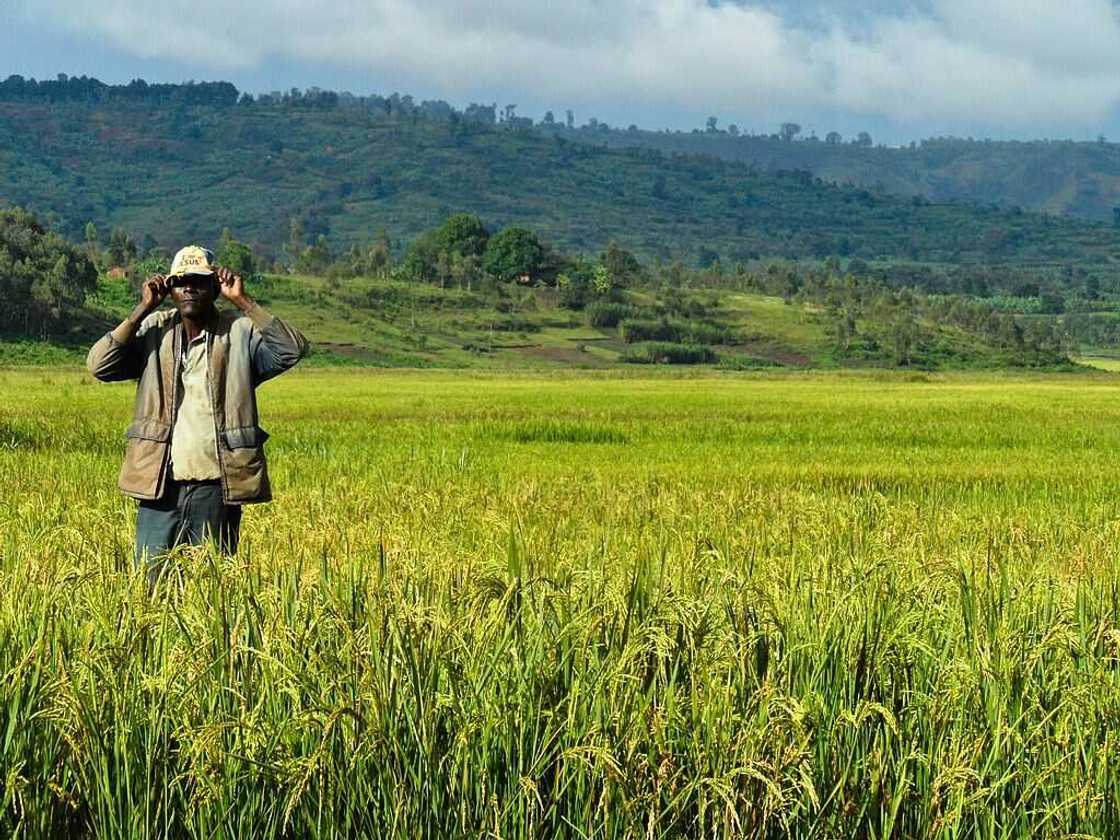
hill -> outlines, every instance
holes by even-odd
[[[804,258],[839,257],[949,264],[1002,265],[1042,272],[1076,263],[1101,273],[1106,286],[1115,285],[1120,233],[1110,225],[985,206],[934,203],[853,186],[838,186],[802,171],[766,172],[757,166],[705,157],[670,155],[648,148],[611,149],[543,134],[520,118],[495,123],[493,108],[459,111],[401,98],[342,98],[323,94],[239,99],[233,87],[163,86],[156,93],[83,86],[70,79],[61,96],[0,84],[0,198],[33,209],[75,240],[90,220],[101,228],[124,227],[142,245],[172,248],[187,240],[214,241],[225,226],[266,255],[280,256],[294,217],[312,237],[323,234],[337,251],[387,230],[397,249],[457,209],[478,212],[491,226],[526,225],[563,250],[591,253],[614,238],[646,258],[679,259],[688,264],[732,263],[767,257]]]
[[[815,137],[783,139],[782,135],[746,135],[719,129],[686,132],[674,131],[618,130],[598,124],[571,130],[557,124],[536,126],[540,133],[608,148],[651,148],[667,155],[701,155],[753,165],[764,171],[800,170],[830,182],[851,184],[903,196],[918,196],[932,202],[962,202],[1020,208],[1062,216],[1067,215],[1108,223],[1116,222],[1120,208],[1120,144],[1104,142],[1076,142],[1068,140],[998,141],[935,137],[901,147],[874,146],[865,136],[864,142],[847,140],[833,134],[829,141]]]
[[[524,288],[515,284],[487,283],[470,291],[386,278],[331,278],[285,275],[257,275],[249,285],[257,300],[304,330],[314,347],[311,365],[372,365],[390,367],[515,368],[610,368],[673,364],[698,364],[736,370],[778,367],[904,367],[924,370],[1015,367],[1070,368],[1066,350],[1052,323],[1040,321],[1024,331],[1012,316],[959,300],[928,297],[908,290],[897,292],[851,278],[841,279],[815,269],[796,275],[706,276],[713,286],[686,288],[654,286],[612,290],[608,297],[575,303],[568,289],[553,287]],[[95,293],[49,337],[0,337],[0,365],[82,364],[89,344],[126,315],[136,299],[127,279],[101,276]]]

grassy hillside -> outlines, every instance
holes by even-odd
[[[1101,142],[1045,141],[978,141],[949,138],[929,139],[908,147],[863,146],[849,142],[827,143],[816,137],[789,142],[770,135],[734,136],[725,132],[658,132],[638,130],[578,129],[538,126],[543,133],[608,148],[650,148],[666,154],[708,155],[723,160],[750,163],[764,171],[803,170],[828,181],[855,184],[905,196],[920,196],[935,202],[958,201],[1014,207],[1111,223],[1120,204],[1120,144]]]
[[[500,369],[576,367],[593,369],[666,363],[695,363],[727,369],[894,366],[924,368],[1069,367],[1060,346],[1001,344],[997,335],[962,322],[955,325],[920,307],[907,310],[904,350],[899,347],[899,308],[884,309],[883,302],[842,306],[851,323],[846,338],[836,332],[841,310],[811,296],[788,299],[744,288],[678,290],[648,287],[618,291],[616,301],[579,311],[562,307],[562,290],[491,284],[473,291],[397,281],[356,278],[343,281],[293,275],[271,275],[254,278],[251,291],[260,302],[304,331],[315,348],[309,364]],[[89,343],[120,320],[132,307],[133,295],[126,280],[103,278],[78,318],[49,339],[0,339],[0,365],[81,364]]]
[[[0,198],[34,209],[76,240],[90,219],[100,227],[124,226],[138,242],[173,247],[187,240],[214,241],[225,226],[266,253],[279,254],[292,218],[302,219],[309,235],[327,234],[334,249],[370,239],[384,227],[398,247],[456,210],[474,211],[495,227],[523,223],[566,251],[590,252],[617,238],[642,256],[698,262],[743,261],[758,257],[849,257],[1044,267],[1076,262],[1097,267],[1111,278],[1120,258],[1120,234],[1110,226],[1006,210],[927,202],[817,181],[803,173],[769,174],[747,164],[695,157],[672,157],[650,149],[603,149],[522,128],[411,114],[373,112],[356,107],[319,110],[260,103],[232,106],[0,101]]]

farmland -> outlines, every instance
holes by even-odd
[[[96,384],[78,367],[0,371],[0,832],[19,836],[190,837],[1016,837],[1120,834],[1120,772],[1115,741],[1120,722],[1119,405],[1115,376],[880,372],[416,371],[309,367],[267,385],[259,392],[277,501],[247,512],[237,559],[186,549],[167,588],[151,598],[130,566],[133,504],[114,490],[132,388]]]

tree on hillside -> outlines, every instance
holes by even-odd
[[[440,250],[438,230],[430,230],[425,232],[412,241],[405,256],[402,269],[407,278],[417,282],[431,282],[443,279],[438,276],[438,259]]]
[[[414,240],[407,253],[403,266],[404,273],[413,280],[424,282],[438,281],[442,288],[450,281],[471,289],[479,273],[490,237],[489,232],[480,218],[469,213],[458,213],[448,218],[440,228],[426,232]]]
[[[251,248],[246,244],[235,239],[228,228],[224,228],[220,239],[216,257],[218,263],[241,275],[251,275],[255,270],[255,259]]]
[[[910,366],[919,337],[919,330],[915,315],[910,304],[912,299],[908,295],[904,298],[900,294],[900,305],[890,326],[890,339],[893,345],[895,364],[901,366]]]
[[[1064,296],[1059,293],[1051,291],[1044,291],[1039,295],[1040,302],[1039,311],[1043,314],[1060,314],[1064,313],[1066,304]]]
[[[483,259],[483,268],[489,274],[503,281],[510,281],[526,275],[535,281],[547,265],[547,251],[533,232],[523,228],[512,227],[504,230],[490,238]]]
[[[373,243],[365,247],[353,245],[340,270],[337,263],[332,268],[332,272],[336,271],[348,276],[358,276],[373,277],[382,276],[392,265],[391,241],[386,231],[382,229],[378,233]]]
[[[612,239],[600,256],[600,263],[605,269],[613,285],[625,286],[639,279],[642,274],[642,267],[634,254],[620,245]]]
[[[106,259],[109,267],[127,267],[137,256],[138,250],[134,241],[123,229],[118,227],[111,232],[108,246],[106,252]]]
[[[88,221],[84,229],[84,238],[87,252],[91,259],[96,262],[98,258],[100,250],[100,234],[93,221]]]
[[[331,250],[327,238],[324,234],[319,234],[314,244],[305,248],[300,255],[295,266],[297,272],[302,273],[316,275],[324,274],[331,264],[332,260]]]
[[[463,257],[470,256],[481,258],[485,251],[489,236],[489,232],[483,222],[478,216],[467,213],[458,213],[448,218],[439,230],[437,236],[441,250]]]
[[[783,141],[789,142],[793,141],[796,136],[800,134],[802,129],[801,125],[793,122],[781,123],[780,132],[780,136]]]
[[[95,265],[86,253],[72,246],[55,233],[45,230],[33,214],[21,209],[0,210],[0,298],[6,303],[0,311],[0,323],[5,327],[44,333],[71,309],[80,306],[88,293],[96,289],[97,273]]]
[[[285,248],[293,266],[298,261],[304,250],[305,246],[305,230],[302,221],[294,217],[289,220],[289,232],[288,241]]]

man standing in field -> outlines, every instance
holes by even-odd
[[[292,367],[306,354],[309,345],[300,333],[266,311],[246,294],[242,277],[215,265],[211,251],[192,245],[177,252],[168,275],[153,275],[144,282],[141,301],[123,322],[93,345],[86,360],[90,372],[100,381],[138,380],[133,421],[126,432],[128,446],[118,482],[123,493],[139,500],[135,553],[137,564],[148,564],[149,580],[155,583],[162,573],[165,553],[176,545],[213,539],[225,554],[237,551],[242,505],[271,499],[263,445],[268,435],[259,427],[255,387]],[[245,317],[219,311],[214,304],[219,295],[232,303]],[[155,312],[168,293],[176,308]]]

